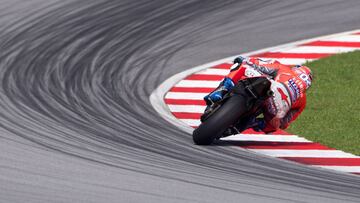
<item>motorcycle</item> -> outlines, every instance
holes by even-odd
[[[231,70],[236,69],[241,69],[241,78],[231,91],[228,92],[224,95],[222,100],[208,105],[201,117],[201,124],[194,130],[192,135],[194,143],[198,145],[210,145],[214,140],[230,135],[227,133],[235,128],[238,134],[249,127],[248,124],[250,120],[255,118],[262,113],[262,108],[266,99],[273,95],[273,93],[270,88],[273,81],[271,77],[263,74],[251,67],[246,65],[235,63],[231,68]]]

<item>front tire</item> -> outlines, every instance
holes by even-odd
[[[216,112],[199,125],[199,127],[193,131],[193,140],[195,144],[200,145],[210,145],[216,137],[220,137],[223,132],[230,126],[240,119],[240,118],[246,111],[246,102],[244,96],[235,94],[227,100]]]

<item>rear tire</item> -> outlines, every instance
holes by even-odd
[[[200,145],[210,145],[216,137],[220,137],[223,132],[231,125],[238,121],[243,114],[247,111],[245,98],[241,95],[235,94],[224,103],[221,107],[202,123],[200,124],[198,128],[193,131],[193,140],[195,144]]]

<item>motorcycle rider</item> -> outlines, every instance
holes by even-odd
[[[216,89],[208,95],[204,97],[207,105],[220,101],[226,93],[232,89],[241,78],[240,77],[244,75],[243,70],[238,67],[245,66],[249,68],[253,68],[259,72],[273,78],[271,89],[275,94],[266,100],[263,107],[263,112],[264,118],[254,118],[247,124],[248,128],[252,128],[257,131],[262,131],[266,133],[270,133],[280,129],[286,129],[303,111],[306,105],[306,91],[311,85],[313,77],[309,67],[298,65],[292,67],[282,64],[278,61],[274,60],[269,60],[265,61],[258,58],[247,58],[240,56],[234,59],[234,64],[236,63],[240,64],[236,68],[232,69]],[[237,133],[233,130],[231,134]]]

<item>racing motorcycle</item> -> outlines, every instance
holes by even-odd
[[[242,65],[235,63],[231,68],[231,70],[240,68],[242,74],[241,78],[231,91],[227,92],[220,101],[208,105],[201,117],[201,124],[193,132],[193,140],[196,145],[210,145],[216,139],[238,133],[249,128],[249,122],[261,114],[263,105],[266,99],[273,95],[273,91],[271,91],[272,77],[262,74],[255,69],[246,65]]]

